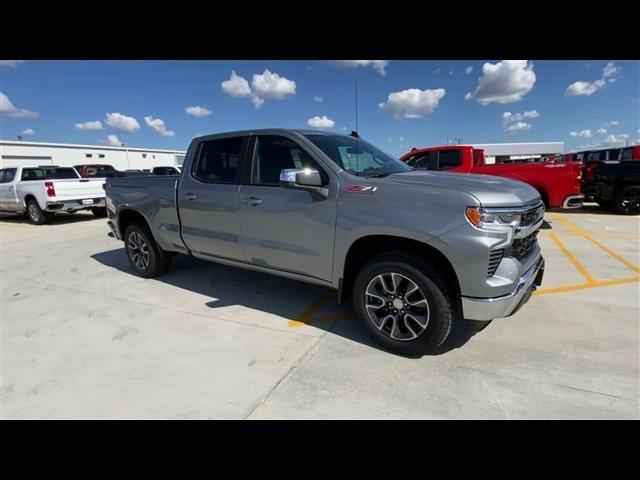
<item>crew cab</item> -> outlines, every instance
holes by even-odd
[[[448,145],[414,149],[399,159],[417,170],[434,170],[463,173],[485,174],[509,178],[527,183],[538,191],[547,208],[578,208],[582,206],[584,197],[581,193],[581,185],[582,165],[578,162],[546,162],[491,164],[485,162],[484,150],[470,146],[458,145]]]
[[[443,345],[453,326],[465,319],[486,322],[516,313],[543,279],[544,261],[535,235],[543,222],[544,206],[536,190],[522,182],[491,176],[416,171],[363,140],[354,132],[350,135],[308,130],[267,129],[226,133],[195,138],[189,147],[180,176],[154,176],[106,179],[106,188],[110,235],[124,242],[124,249],[133,272],[142,277],[154,277],[167,271],[174,254],[186,254],[200,259],[285,277],[337,289],[340,303],[351,296],[357,317],[374,340],[393,352],[416,355]]]
[[[41,166],[43,167],[20,166],[0,169],[0,210],[13,213],[27,213],[29,219],[32,223],[40,225],[48,222],[56,212],[73,212],[89,208],[95,216],[106,216],[105,201],[105,192],[102,186],[103,180],[81,179],[75,169],[70,167]]]
[[[640,162],[632,160],[622,161],[586,161],[583,179],[583,191],[587,197],[593,198],[598,204],[605,208],[611,208],[620,214],[631,215],[640,215]]]

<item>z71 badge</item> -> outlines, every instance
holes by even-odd
[[[370,194],[374,193],[377,189],[378,187],[374,186],[370,186],[353,184],[348,186],[345,190],[346,192],[357,193],[365,193]]]

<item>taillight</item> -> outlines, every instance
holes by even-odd
[[[54,197],[57,195],[56,194],[53,182],[51,182],[47,181],[46,183],[45,181],[46,192],[48,197]]]
[[[593,181],[595,178],[595,171],[597,170],[598,164],[597,162],[589,162],[591,163],[587,163],[585,167],[584,178],[585,181]]]

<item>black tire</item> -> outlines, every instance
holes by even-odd
[[[382,254],[372,257],[360,270],[356,276],[353,289],[353,301],[356,314],[370,336],[378,343],[392,352],[410,356],[418,356],[440,347],[448,337],[454,323],[461,320],[459,301],[453,287],[434,269],[419,257],[399,252]],[[388,277],[391,271],[405,278],[399,281],[396,291],[401,290],[402,282],[412,282],[421,289],[416,293],[427,301],[426,324],[415,339],[402,339],[392,338],[397,327],[395,338],[402,335],[403,323],[405,332],[409,330],[414,336],[419,329],[418,323],[410,322],[407,330],[407,321],[398,319],[381,322],[382,328],[378,327],[370,317],[365,305],[366,301],[379,301],[367,294],[367,288],[373,286],[379,275]],[[391,315],[393,306],[389,307],[380,307]],[[381,317],[387,313],[380,313]],[[409,299],[408,294],[404,300]]]
[[[157,245],[146,224],[139,222],[134,222],[126,228],[124,236],[125,251],[130,264],[137,275],[146,278],[150,278],[158,276],[166,272],[170,265],[171,261],[169,256]]]
[[[107,216],[107,211],[106,207],[97,207],[95,208],[90,208],[91,212],[94,216],[99,218],[103,218]]]
[[[640,185],[630,185],[623,188],[615,194],[612,205],[616,212],[625,215],[636,215],[640,214]]]
[[[48,223],[51,219],[51,215],[46,212],[42,211],[38,203],[35,199],[28,200],[26,211],[27,217],[32,224],[38,225],[42,225]]]

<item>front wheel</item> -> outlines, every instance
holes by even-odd
[[[615,195],[612,206],[618,213],[626,215],[635,215],[640,214],[640,185],[631,185],[623,188]]]
[[[140,222],[136,222],[128,226],[125,231],[124,240],[127,257],[136,274],[145,278],[150,278],[158,276],[165,272],[170,267],[170,258],[156,243],[146,225]]]
[[[385,348],[396,353],[414,356],[423,354],[442,345],[449,335],[453,324],[460,316],[456,298],[451,287],[446,280],[420,258],[407,254],[399,253],[377,255],[369,260],[356,276],[353,291],[356,314],[370,336]]]

